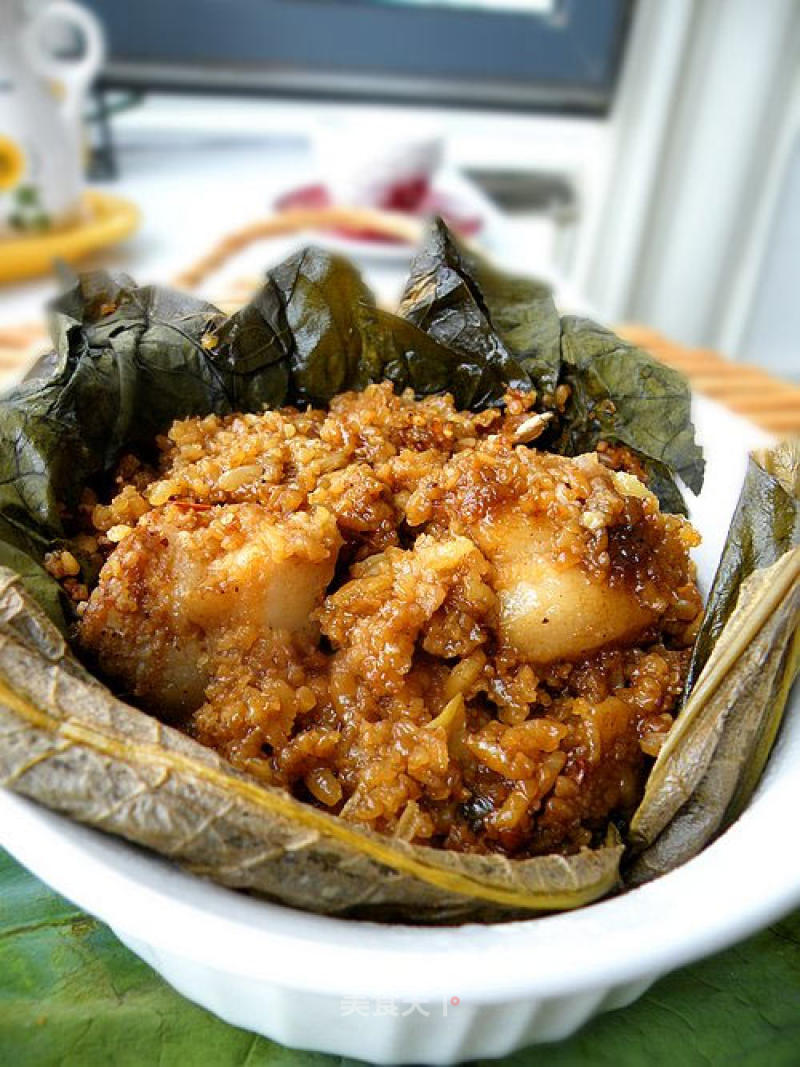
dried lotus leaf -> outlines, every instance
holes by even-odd
[[[514,862],[498,856],[468,855],[416,846],[364,830],[238,773],[214,752],[117,699],[77,663],[57,629],[48,621],[14,573],[0,567],[0,783],[76,819],[153,849],[188,869],[225,885],[249,890],[289,905],[322,913],[421,922],[497,921],[581,906],[605,894],[617,884],[622,847],[619,842],[566,857],[557,854]]]
[[[755,451],[751,456],[745,478],[707,601],[705,615],[694,646],[685,693],[690,693],[735,606],[741,585],[753,571],[771,566],[787,551],[800,544],[800,440],[782,442],[773,448]]]
[[[645,794],[630,826],[629,844],[639,855],[628,871],[627,882],[634,884],[654,878],[691,858],[738,816],[758,783],[778,731],[800,656],[800,592],[797,585],[800,562],[800,442],[788,441],[753,453],[707,602],[705,616],[694,647],[686,689],[688,698],[650,774]]]
[[[759,780],[776,736],[791,686],[800,668],[800,547],[784,554],[778,562],[749,576],[742,585],[736,607],[725,626],[691,696],[669,736],[650,775],[645,794],[630,826],[630,844],[639,854],[626,879],[634,885],[663,874],[691,858],[738,816]]]

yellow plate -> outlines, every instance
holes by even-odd
[[[67,228],[47,233],[0,240],[0,283],[18,281],[47,273],[52,269],[54,260],[61,259],[71,263],[92,252],[117,243],[132,233],[139,225],[140,215],[138,208],[127,200],[95,190],[86,190],[83,196],[83,212],[85,217],[81,222]]]

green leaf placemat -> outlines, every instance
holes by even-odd
[[[332,1067],[346,1063],[339,1057],[294,1051],[228,1025],[181,997],[116,939],[107,927],[57,896],[0,850],[0,1063],[22,1067],[150,1067]],[[796,1067],[800,1062],[800,911],[738,946],[662,979],[632,1007],[599,1017],[561,1044],[529,1048],[499,1062],[505,1067],[583,1067],[730,1065],[745,1067]]]

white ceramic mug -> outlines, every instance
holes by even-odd
[[[103,32],[94,16],[71,0],[53,0],[29,17],[21,0],[0,0],[0,235],[5,237],[44,231],[74,223],[79,215],[83,182],[83,151],[81,116],[85,94],[104,58]],[[83,53],[75,59],[58,58],[48,50],[45,38],[56,29],[74,29],[83,40]]]

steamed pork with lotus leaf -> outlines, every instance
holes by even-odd
[[[231,316],[194,296],[98,272],[78,277],[50,309],[54,352],[0,402],[0,784],[87,824],[125,838],[221,884],[324,914],[409,922],[496,921],[577,907],[667,872],[702,849],[733,821],[749,798],[769,755],[800,660],[800,450],[788,445],[753,456],[702,621],[689,550],[697,543],[680,486],[699,493],[705,472],[686,379],[591,320],[560,315],[546,285],[501,273],[460,246],[438,221],[415,258],[397,314],[381,309],[351,263],[320,249],[302,249],[271,269],[250,302]]]
[[[160,459],[153,468],[126,456],[110,502],[82,505],[104,563],[92,595],[78,605],[80,647],[120,692],[224,755],[235,766],[341,818],[406,840],[453,850],[525,857],[600,843],[611,819],[627,820],[640,798],[647,772],[671,726],[701,608],[688,552],[699,539],[685,518],[663,513],[630,452],[608,449],[568,458],[535,448],[546,420],[531,411],[533,397],[511,392],[502,407],[477,413],[457,411],[448,395],[418,400],[385,384],[335,396],[327,410],[295,409],[178,420],[159,442]]]

